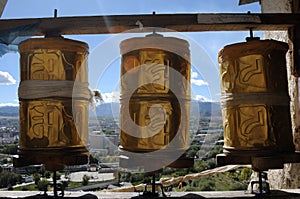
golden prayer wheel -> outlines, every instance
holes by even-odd
[[[73,93],[73,89],[74,85],[80,85],[84,90],[88,88],[87,65],[88,45],[85,43],[60,37],[36,38],[25,40],[19,44],[21,80],[19,87],[20,113],[20,132],[19,157],[15,162],[16,166],[22,166],[36,164],[45,164],[46,169],[55,171],[63,168],[64,165],[73,165],[86,164],[88,160],[88,152],[86,148],[88,139],[88,97],[80,93]]]
[[[224,154],[247,156],[270,155],[278,153],[285,153],[294,152],[294,148],[291,128],[290,101],[288,90],[288,86],[286,66],[286,53],[289,46],[285,43],[273,40],[250,40],[246,42],[229,45],[220,50],[218,57],[221,80],[221,95],[222,111],[224,131]]]
[[[189,148],[189,133],[190,89],[189,85],[190,79],[190,61],[189,45],[187,41],[171,37],[165,37],[155,33],[146,36],[128,39],[121,42],[120,46],[122,58],[121,63],[121,117],[120,122],[121,126],[120,141],[121,150],[141,155],[134,157],[126,163],[120,162],[120,165],[126,167],[142,165],[150,167],[160,162],[167,161],[175,157],[171,153],[178,157],[166,164],[181,167],[192,163],[180,162],[176,161]],[[150,152],[158,152],[155,155]]]

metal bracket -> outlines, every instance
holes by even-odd
[[[270,188],[267,176],[267,172],[259,171],[258,172],[259,176],[257,177],[259,177],[258,181],[252,181],[251,184],[251,193],[254,194],[265,194],[270,193]],[[258,184],[259,185],[259,189],[257,190],[260,192],[254,191],[253,188],[254,184]],[[262,185],[265,184],[265,186]]]

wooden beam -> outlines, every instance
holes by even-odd
[[[242,31],[251,28],[255,30],[285,30],[296,25],[300,22],[300,14],[155,14],[153,15],[122,15],[100,16],[82,16],[68,17],[46,18],[11,19],[4,19],[0,20],[0,32],[3,31],[21,26],[32,24],[38,24],[36,29],[32,35],[44,35],[47,33],[55,32],[63,35],[86,34],[102,34],[119,33],[130,30],[135,29],[140,27],[139,31],[146,31],[145,27],[156,27],[169,29],[174,31],[183,32],[214,31]],[[25,35],[30,33],[26,32]]]
[[[0,0],[0,15],[1,17],[4,10],[7,3],[7,0]]]

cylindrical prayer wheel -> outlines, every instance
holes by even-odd
[[[294,152],[294,148],[291,128],[290,101],[288,90],[288,86],[286,66],[286,53],[289,46],[285,43],[273,40],[251,40],[246,42],[229,45],[220,50],[218,57],[221,82],[221,95],[222,111],[224,131],[224,153],[235,155],[245,155],[250,156],[275,154],[279,152]]]
[[[164,149],[169,151],[181,153],[188,149],[189,145],[189,129],[190,89],[189,85],[190,79],[190,60],[189,45],[187,41],[171,37],[164,37],[158,34],[152,34],[145,37],[140,37],[128,39],[121,42],[120,46],[122,58],[121,63],[121,117],[120,121],[121,125],[120,139],[120,143],[122,150],[138,153],[147,153]],[[140,164],[149,164],[149,158],[144,161]],[[151,161],[155,161],[155,156]]]
[[[88,97],[81,93],[73,93],[74,85],[81,87],[85,93],[88,88],[87,66],[88,46],[86,43],[54,36],[53,38],[36,38],[25,40],[19,44],[21,80],[19,88],[20,114],[20,128],[19,159],[16,160],[16,165],[21,166],[35,164],[44,164],[50,170],[56,170],[60,169],[65,165],[75,165],[87,163],[88,157],[88,152],[86,148],[88,139]]]

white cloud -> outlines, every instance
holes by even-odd
[[[193,79],[198,77],[198,73],[193,71],[191,73],[191,78]]]
[[[208,82],[205,81],[200,79],[191,79],[191,83],[196,85],[199,86],[204,86],[208,85]]]
[[[195,100],[203,102],[215,102],[211,99],[208,99],[207,97],[200,95],[195,95],[193,98],[193,100]]]
[[[119,102],[120,98],[120,92],[118,91],[114,91],[110,93],[101,93],[102,97],[104,101],[104,103]]]
[[[196,79],[200,76],[199,75],[197,72],[191,71],[191,84],[193,84],[197,86],[204,86],[208,85],[208,82],[205,81],[201,79]]]
[[[19,103],[0,103],[0,107],[9,106],[14,106],[15,107],[19,106]]]
[[[8,85],[12,84],[16,84],[16,80],[7,72],[0,71],[0,84],[4,84]]]

